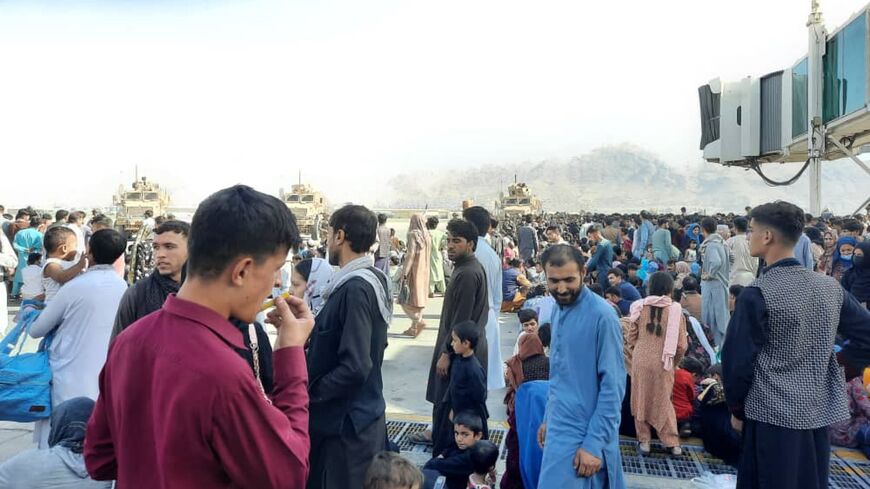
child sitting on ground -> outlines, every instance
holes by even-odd
[[[424,488],[434,487],[435,481],[441,476],[446,477],[446,489],[466,489],[471,474],[475,471],[470,456],[469,449],[483,438],[483,422],[478,415],[466,412],[459,412],[453,416],[454,436],[455,444],[425,464],[423,468],[423,472],[425,481]]]
[[[496,465],[499,455],[498,447],[490,441],[484,440],[478,442],[469,449],[469,453],[474,472],[469,477],[467,489],[494,489],[496,481]]]
[[[735,467],[740,457],[741,445],[741,435],[731,427],[731,414],[726,404],[724,387],[721,380],[722,372],[721,364],[714,364],[707,371],[707,378],[701,382],[702,392],[698,397],[699,403],[699,414],[701,430],[701,436],[705,450],[712,455],[720,459]]]
[[[694,412],[694,404],[696,397],[696,385],[702,380],[704,372],[703,366],[696,359],[689,357],[684,357],[680,363],[680,367],[675,370],[672,396],[672,400],[679,428],[680,437],[687,438],[692,435],[691,424]]]
[[[478,416],[482,421],[483,438],[488,438],[488,430],[487,426],[488,412],[486,405],[487,392],[486,375],[484,369],[475,355],[475,350],[479,340],[479,330],[475,322],[465,321],[454,326],[452,333],[452,346],[454,353],[451,363],[449,382],[445,400],[452,414],[463,412],[469,412]]]
[[[87,260],[83,255],[77,262],[73,261],[77,253],[77,236],[71,229],[63,226],[55,226],[46,232],[43,243],[48,257],[43,266],[42,274],[46,304],[57,294],[62,285],[79,275],[87,266]]]
[[[389,452],[380,452],[373,460],[366,473],[363,488],[368,489],[421,489],[423,484],[423,476],[419,469],[406,459],[395,453]]]

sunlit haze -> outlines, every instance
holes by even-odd
[[[108,206],[118,185],[131,183],[135,169],[171,189],[175,205],[193,205],[217,188],[240,182],[274,194],[296,182],[298,172],[336,202],[389,202],[387,179],[400,172],[426,169],[460,173],[463,167],[573,157],[607,144],[632,143],[682,169],[701,164],[697,87],[717,76],[727,80],[760,75],[789,66],[806,53],[806,19],[811,1],[781,0],[581,2],[448,1],[442,2],[361,1],[20,1],[0,2],[0,176],[0,203],[10,206]],[[828,28],[836,28],[864,4],[847,0],[821,0]]]

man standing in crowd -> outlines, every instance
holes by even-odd
[[[148,277],[139,281],[125,292],[117,311],[112,332],[112,339],[139,319],[161,308],[169,295],[178,292],[181,285],[184,267],[188,257],[188,240],[190,232],[190,225],[181,221],[166,221],[156,229],[153,244],[155,269]]]
[[[625,276],[623,271],[618,268],[613,268],[607,271],[608,281],[611,286],[617,286],[620,290],[622,299],[633,302],[642,298],[636,287],[625,281]]]
[[[489,310],[488,282],[483,268],[475,256],[475,250],[479,235],[477,227],[469,221],[454,218],[447,225],[448,238],[447,251],[448,257],[454,264],[454,270],[444,298],[438,333],[429,373],[426,396],[426,400],[433,404],[433,418],[431,440],[434,446],[433,453],[440,453],[452,444],[454,439],[452,423],[449,418],[449,407],[443,402],[448,386],[452,352],[452,326],[465,321],[471,321],[478,325],[480,336],[478,346],[475,350],[475,355],[487,372],[488,352],[486,337],[486,327]]]
[[[672,238],[670,230],[670,224],[667,218],[658,218],[658,227],[652,235],[651,240],[654,258],[666,265],[672,260],[677,258],[672,254]]]
[[[431,242],[430,267],[430,297],[434,297],[435,294],[444,294],[446,288],[444,266],[444,258],[443,251],[446,245],[446,234],[442,231],[438,229],[439,221],[438,217],[434,216],[430,216],[427,220],[426,227],[429,232]]]
[[[758,269],[758,259],[752,256],[750,251],[749,244],[746,234],[748,227],[748,220],[741,216],[734,219],[734,225],[735,235],[727,240],[726,244],[733,258],[733,265],[731,269],[729,279],[730,285],[736,285],[747,286],[754,280],[757,275]]]
[[[524,225],[520,227],[517,232],[518,246],[520,255],[525,262],[536,255],[539,248],[538,237],[537,232],[532,225],[533,220],[531,214],[524,217]]]
[[[40,253],[43,247],[43,237],[33,225],[38,216],[31,210],[27,209],[22,209],[17,212],[15,220],[15,225],[17,229],[12,238],[13,247],[18,256],[18,265],[14,277],[13,286],[11,294],[14,297],[18,296],[23,282],[22,271],[28,264],[28,258],[31,253]]]
[[[559,306],[552,328],[549,394],[544,422],[538,431],[538,439],[544,451],[538,488],[624,488],[618,432],[626,375],[624,366],[622,329],[611,305],[583,285],[585,274],[584,258],[580,251],[570,246],[552,246],[541,257],[547,274],[549,291]]]
[[[106,360],[113,320],[120,300],[126,289],[126,284],[114,271],[111,264],[124,253],[126,242],[117,230],[105,229],[94,235],[87,253],[87,261],[91,264],[86,271],[64,284],[31,326],[30,335],[35,338],[40,338],[53,334],[48,350],[52,374],[51,398],[53,407],[72,398],[84,396],[95,400],[99,394],[98,376]],[[48,448],[49,420],[38,421],[34,434],[41,448]]]
[[[484,207],[474,206],[463,210],[463,217],[474,225],[478,230],[478,240],[475,251],[475,256],[483,268],[486,276],[489,305],[485,335],[480,337],[478,344],[478,349],[484,338],[487,342],[488,354],[488,361],[482,364],[487,374],[487,385],[490,390],[499,389],[505,386],[504,382],[503,365],[500,348],[500,333],[498,321],[502,303],[503,271],[502,260],[492,248],[486,240],[492,222],[490,214]]]
[[[587,238],[595,242],[595,251],[590,260],[588,266],[589,272],[597,272],[597,281],[605,290],[609,287],[608,272],[613,265],[614,257],[612,242],[606,239],[602,236],[600,225],[594,224],[587,229]]]
[[[637,229],[635,230],[632,245],[632,253],[635,257],[642,258],[645,254],[648,246],[651,242],[652,235],[654,231],[654,227],[650,220],[651,216],[646,210],[640,212],[640,216],[635,218]]]
[[[88,237],[85,232],[84,227],[84,221],[85,213],[81,211],[74,211],[68,215],[67,226],[75,233],[77,241],[78,258],[85,251]]]
[[[503,237],[498,231],[499,222],[496,218],[491,218],[490,230],[486,238],[489,242],[491,247],[499,258],[500,259],[504,259],[504,249],[505,245]]]
[[[190,233],[187,278],[177,295],[169,295],[163,309],[137,322],[113,341],[100,380],[100,396],[88,425],[84,454],[88,471],[95,480],[116,480],[120,487],[216,487],[229,485],[262,488],[305,487],[309,457],[307,375],[303,348],[314,325],[314,318],[301,298],[278,299],[268,320],[278,328],[274,357],[275,388],[267,399],[246,363],[234,350],[244,348],[241,336],[227,318],[233,317],[252,323],[264,300],[268,297],[289,250],[300,239],[292,214],[279,199],[240,185],[218,191],[202,202],[194,215]]]
[[[389,277],[391,245],[391,236],[389,227],[386,225],[388,218],[385,214],[381,213],[377,215],[377,241],[378,243],[375,255],[375,267],[383,272]]]
[[[830,452],[828,425],[850,418],[843,377],[833,350],[835,336],[840,335],[862,345],[870,345],[870,313],[830,277],[807,270],[794,258],[794,248],[801,236],[804,225],[803,210],[785,201],[760,205],[752,210],[749,243],[752,256],[762,258],[767,265],[761,276],[739,295],[722,354],[723,375],[727,403],[733,415],[732,424],[742,435],[742,456],[738,472],[738,488],[776,488],[827,489]]]
[[[729,290],[730,258],[723,239],[717,232],[717,223],[713,218],[705,217],[700,224],[704,240],[700,248],[700,252],[702,263],[701,273],[702,287],[702,303],[701,308],[703,324],[707,325],[712,329],[716,345],[722,345],[729,319],[728,298]]]
[[[794,248],[794,256],[803,267],[811,271],[815,271],[815,261],[812,252],[812,244],[808,236],[802,232]]]
[[[374,267],[372,257],[366,253],[375,242],[378,223],[376,215],[362,205],[347,205],[330,215],[327,244],[330,265],[340,267],[321,294],[326,302],[318,315],[307,355],[309,374],[311,453],[311,473],[307,487],[311,489],[361,489],[366,471],[375,455],[384,449],[386,439],[385,404],[383,393],[382,363],[387,341],[387,332],[392,316],[392,297],[387,276]]]

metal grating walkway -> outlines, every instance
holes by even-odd
[[[700,476],[707,471],[717,474],[736,474],[736,469],[705,452],[701,446],[683,444],[683,455],[675,457],[667,453],[659,443],[653,442],[651,455],[644,456],[638,455],[636,440],[620,438],[620,448],[624,473],[635,476],[685,480]],[[870,489],[870,462],[854,452],[837,450],[831,452],[830,475],[830,489]],[[412,421],[390,420],[386,422],[388,438],[397,444],[403,453],[422,466],[431,456],[431,447],[412,443],[406,439],[413,434],[422,432],[429,428],[428,423]],[[500,473],[503,469],[503,462],[506,456],[505,441],[506,429],[494,423],[490,428],[490,440],[498,446],[501,452]]]

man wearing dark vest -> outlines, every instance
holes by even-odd
[[[833,352],[835,336],[840,335],[855,345],[870,345],[870,314],[832,278],[806,269],[794,258],[794,248],[802,233],[805,219],[803,211],[793,204],[778,201],[752,208],[749,243],[751,256],[762,258],[767,265],[760,276],[739,295],[721,353],[726,400],[732,413],[732,425],[739,431],[743,430],[742,452],[738,473],[738,489],[827,489],[830,452],[827,426],[849,418],[844,379]]]

